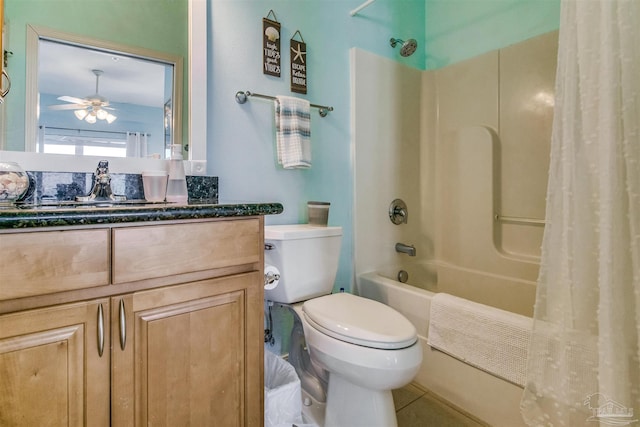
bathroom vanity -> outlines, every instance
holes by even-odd
[[[282,213],[282,205],[275,203],[183,206],[157,205],[137,207],[0,209],[0,388],[0,425],[58,425],[79,426],[206,425],[261,425],[263,417],[263,278],[264,215]]]

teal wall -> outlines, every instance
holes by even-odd
[[[528,39],[537,35],[558,29],[560,0],[427,0],[425,4],[426,10],[426,37],[424,45],[426,52],[426,69],[435,69]]]
[[[187,0],[5,0],[5,17],[8,22],[8,49],[14,53],[9,60],[8,71],[12,78],[11,96],[6,98],[7,122],[7,150],[22,150],[24,146],[25,77],[26,69],[26,24],[35,25],[125,45],[140,47],[173,54],[188,58]],[[185,96],[183,109],[186,116],[188,102]],[[187,73],[184,69],[185,83]]]
[[[138,46],[185,56],[187,49],[187,38],[186,25],[176,25],[176,22],[187,22],[187,0],[181,0],[9,0],[5,0],[6,17],[10,21],[11,43],[19,43],[25,37],[24,28],[25,24],[40,25],[72,33],[81,34],[122,44]]]
[[[378,0],[352,18],[348,13],[364,2],[357,0],[209,0],[208,172],[219,177],[221,200],[279,201],[285,206],[282,215],[266,217],[267,224],[306,223],[306,202],[312,200],[331,201],[329,224],[343,226],[344,232],[341,259],[336,286],[349,289],[353,278],[353,176],[350,125],[350,74],[349,49],[355,47],[422,69],[436,68],[555,29],[558,24],[559,0]],[[235,103],[234,94],[240,90],[272,95],[291,95],[303,97],[314,103],[334,106],[335,110],[324,119],[312,112],[312,147],[313,167],[308,170],[284,170],[276,165],[273,108],[270,102],[253,98],[243,105]],[[282,25],[282,78],[263,75],[261,66],[262,21],[271,8]],[[289,89],[289,39],[299,29],[308,46],[308,95],[292,94]],[[391,37],[404,39],[415,38],[419,45],[418,51],[410,58],[403,58],[388,45]],[[370,191],[376,191],[376,182],[371,182]],[[375,125],[376,118],[371,116],[371,125]],[[382,104],[391,100],[379,99]]]
[[[348,12],[362,3],[357,0],[342,1],[328,0],[282,0],[278,1],[244,0],[210,0],[208,138],[208,171],[219,177],[221,199],[276,201],[283,203],[284,211],[282,215],[266,217],[268,223],[306,223],[306,203],[310,200],[330,201],[329,224],[343,226],[344,231],[337,285],[349,288],[352,278],[352,183],[350,117],[349,48],[357,46],[391,58],[401,58],[397,51],[388,46],[391,37],[424,39],[424,0],[380,0],[363,11],[359,16],[351,17]],[[298,29],[307,45],[308,95],[300,95],[313,103],[333,106],[335,111],[321,119],[316,110],[312,111],[311,131],[313,167],[307,170],[284,170],[276,164],[273,110],[272,102],[253,98],[243,105],[236,104],[234,97],[237,90],[246,90],[269,95],[291,95],[289,83],[289,40]],[[262,72],[262,19],[272,9],[281,24],[282,77],[265,76]],[[402,61],[411,66],[423,68],[425,55],[418,53]]]

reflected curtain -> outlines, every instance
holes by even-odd
[[[534,315],[534,326],[528,359],[527,382],[521,404],[523,418],[530,426],[583,426],[640,424],[640,174],[640,0],[561,0],[561,11],[555,109],[547,198],[546,227],[543,240],[541,264]]]
[[[127,132],[127,157],[147,157],[148,133],[134,132]]]

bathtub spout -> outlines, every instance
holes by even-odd
[[[396,243],[395,248],[396,252],[408,254],[410,256],[416,256],[416,250],[414,246],[412,245],[408,245],[401,243]]]

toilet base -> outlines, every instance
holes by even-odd
[[[330,373],[324,427],[342,427],[346,426],[359,427],[397,427],[397,422],[391,390],[374,390],[361,387],[352,383],[332,372]]]
[[[307,425],[317,427],[323,427],[325,423],[325,417],[326,403],[318,401],[311,395],[304,390],[301,390],[302,404],[302,415],[305,426]]]

